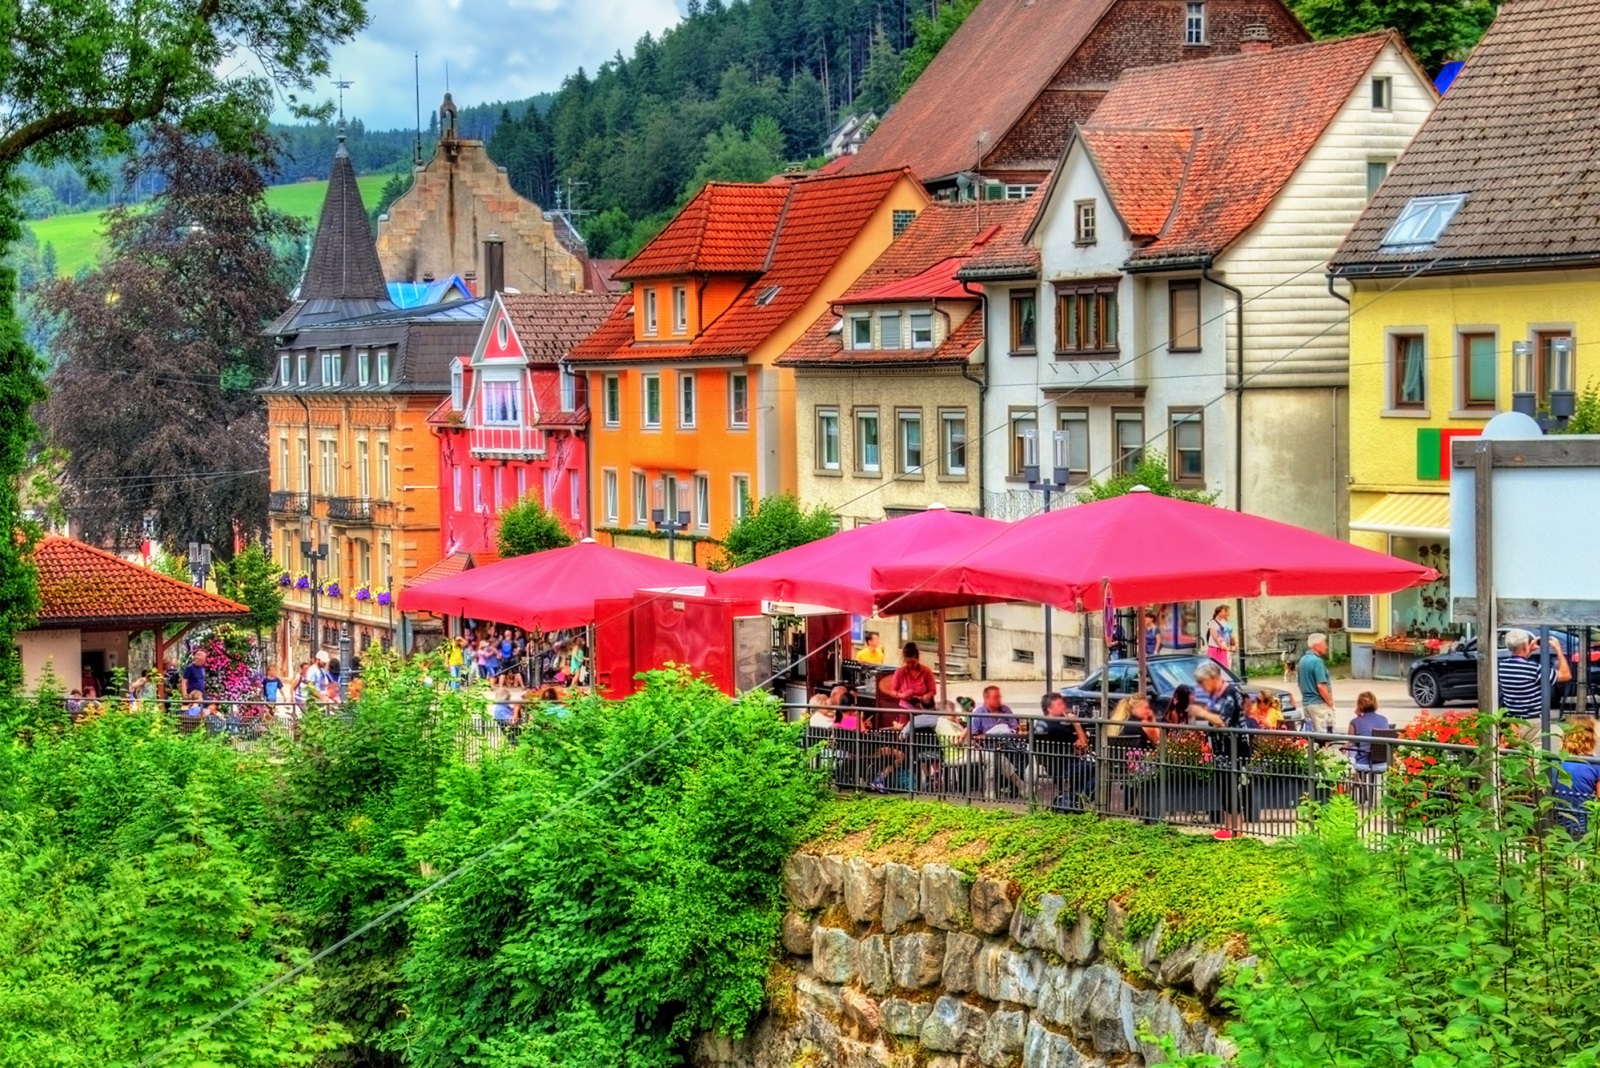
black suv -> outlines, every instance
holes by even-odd
[[[1114,659],[1107,665],[1093,672],[1081,683],[1061,689],[1073,714],[1093,719],[1100,715],[1100,688],[1106,672],[1110,673],[1109,703],[1113,705],[1124,696],[1136,693],[1139,665],[1136,659]],[[1208,707],[1208,696],[1195,682],[1195,669],[1210,658],[1192,653],[1150,656],[1147,661],[1148,679],[1147,693],[1159,714],[1178,685],[1187,684],[1193,689],[1195,703],[1201,707]],[[1295,695],[1275,687],[1255,686],[1243,679],[1222,665],[1223,674],[1247,692],[1265,689],[1276,694],[1285,712],[1290,714],[1296,707]]]
[[[1413,662],[1409,671],[1409,693],[1419,707],[1439,707],[1451,702],[1478,703],[1477,667],[1478,663],[1477,639],[1472,639],[1457,645],[1452,651],[1436,653]],[[1581,639],[1579,635],[1552,628],[1550,633],[1565,649],[1569,659],[1575,667]],[[1553,700],[1557,706],[1573,698],[1575,683],[1555,684],[1552,691]],[[1596,674],[1595,667],[1600,664],[1600,648],[1592,648],[1590,654],[1591,678]],[[1501,642],[1496,654],[1503,659],[1508,655]]]

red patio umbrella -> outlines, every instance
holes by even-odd
[[[969,596],[965,592],[931,593],[916,583],[878,585],[871,580],[874,566],[925,549],[951,560],[973,552],[1007,532],[1007,524],[950,510],[935,504],[926,511],[844,531],[711,577],[708,592],[721,596],[815,605],[862,615],[911,613],[986,602],[995,599]]]
[[[515,625],[529,630],[552,631],[594,623],[594,601],[601,599],[630,597],[637,589],[703,586],[709,573],[688,565],[606,546],[587,539],[575,545],[506,559],[433,582],[405,589],[400,596],[400,607],[407,611],[427,611]]]
[[[927,595],[1043,603],[1071,610],[1103,609],[1107,587],[1112,606],[1254,597],[1258,595],[1303,596],[1393,592],[1437,577],[1431,569],[1294,526],[1256,516],[1165,497],[1140,489],[1120,497],[1051,511],[1011,524],[1001,536],[969,549],[932,546],[901,556],[885,558],[872,569],[872,581],[883,588],[917,588]]]

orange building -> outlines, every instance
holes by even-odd
[[[351,163],[341,143],[304,276],[291,307],[268,329],[277,349],[272,381],[260,390],[267,405],[272,550],[287,580],[286,617],[278,652],[284,663],[298,663],[318,649],[358,656],[370,643],[398,644],[403,621],[394,605],[394,593],[441,559],[438,449],[426,417],[448,396],[452,361],[472,350],[482,328],[488,301],[479,299],[397,311],[390,301]],[[318,560],[314,625],[312,591],[298,582],[313,566],[301,549],[308,533],[314,550],[326,543],[327,557]]]
[[[651,535],[653,508],[687,516],[699,563],[711,555],[698,543],[720,537],[754,499],[797,489],[794,375],[776,360],[865,271],[930,201],[909,171],[895,170],[761,184],[710,183],[615,277],[632,284],[632,291],[600,328],[573,351],[572,364],[588,373],[591,400],[590,457],[593,526],[621,545],[665,555],[665,546]]]

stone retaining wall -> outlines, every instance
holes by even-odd
[[[781,924],[786,961],[775,974],[777,1003],[741,1041],[705,1035],[695,1045],[694,1060],[705,1068],[795,1068],[800,1065],[851,1068],[1083,1068],[1159,1062],[1159,1049],[1140,1038],[1141,1029],[1172,1037],[1179,1052],[1230,1052],[1218,1033],[1217,989],[1233,963],[1227,952],[1193,943],[1162,951],[1162,928],[1134,941],[1125,936],[1125,915],[1113,901],[1101,919],[1068,910],[1062,897],[1045,894],[1036,913],[1018,906],[1019,886],[969,877],[945,864],[907,865],[802,853],[790,858],[784,881],[791,908]]]

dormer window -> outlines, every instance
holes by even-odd
[[[888,350],[898,350],[904,347],[904,342],[901,323],[901,316],[897,311],[879,314],[880,348]]]
[[[452,362],[450,382],[452,410],[460,412],[464,409],[464,372],[461,362],[458,358]]]
[[[1381,241],[1381,251],[1390,253],[1424,251],[1433,247],[1466,199],[1466,194],[1451,194],[1413,197],[1406,204]]]
[[[288,351],[284,351],[279,354],[279,378],[282,385],[287,386],[291,384],[291,355]]]
[[[386,350],[380,350],[377,355],[377,384],[386,386],[390,383],[391,371],[390,353]]]
[[[321,352],[321,385],[326,386],[334,386],[340,384],[342,380],[342,353],[339,349]]]
[[[870,349],[872,345],[872,327],[870,318],[866,316],[856,316],[849,319],[850,329],[850,346],[855,349]]]
[[[499,380],[484,379],[478,390],[482,397],[483,421],[488,424],[501,425],[521,425],[521,383],[519,379]]]
[[[911,312],[910,317],[910,323],[912,348],[933,348],[933,317],[931,312]]]
[[[644,290],[644,334],[649,335],[655,335],[658,331],[657,291],[653,288]]]
[[[309,352],[301,351],[297,357],[297,375],[296,380],[298,385],[303,386],[307,384],[309,379]]]
[[[358,385],[363,386],[369,385],[371,373],[371,352],[364,349],[358,352]]]

